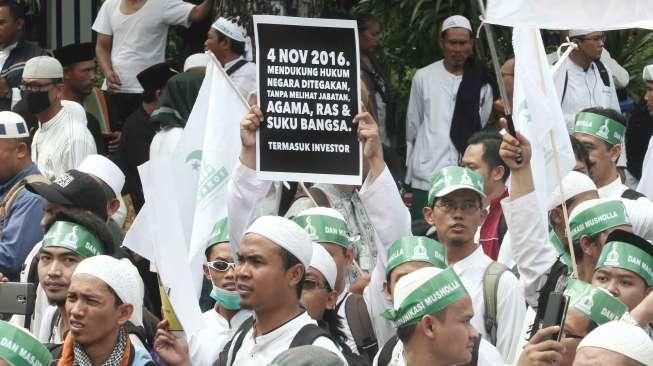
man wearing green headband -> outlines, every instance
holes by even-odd
[[[391,304],[394,294],[394,290],[401,278],[424,268],[436,268],[442,270],[447,268],[445,248],[442,244],[430,238],[419,236],[405,236],[396,241],[388,250],[387,256],[388,262],[386,269],[386,280],[384,284],[384,291]],[[387,342],[380,349],[374,360],[374,366],[403,366],[407,364],[404,355],[404,346],[401,340],[395,335]],[[504,360],[495,347],[484,339],[481,339],[478,348],[474,350],[474,355],[478,360],[478,365],[492,365],[503,364]]]
[[[469,363],[472,359],[474,344],[479,334],[469,322],[474,315],[471,298],[468,294],[461,280],[452,268],[443,270],[435,267],[428,267],[419,269],[402,277],[396,284],[393,297],[394,307],[383,315],[393,321],[397,328],[397,336],[404,346],[405,365],[409,366],[426,365],[440,365],[444,366]]]
[[[653,287],[653,244],[634,234],[620,230],[615,230],[608,237],[598,260],[592,279],[592,284],[606,289],[625,304],[632,310],[640,304]]]
[[[82,209],[62,209],[44,225],[46,230],[38,256],[38,279],[51,306],[46,309],[43,314],[34,314],[41,317],[40,327],[32,331],[42,343],[62,343],[64,334],[68,329],[68,320],[65,315],[64,305],[73,272],[79,263],[85,258],[103,254],[113,254],[114,246],[111,235],[105,223],[99,218]]]
[[[425,220],[436,228],[438,240],[446,247],[447,261],[461,278],[472,299],[474,306],[474,316],[471,322],[483,337],[495,345],[507,362],[513,362],[520,336],[519,334],[526,309],[523,291],[516,277],[509,271],[504,272],[499,276],[496,294],[496,324],[486,323],[486,309],[493,304],[486,305],[484,297],[484,274],[493,261],[484,254],[482,247],[475,240],[475,234],[487,215],[482,176],[466,167],[450,166],[437,171],[432,179],[432,186],[428,196],[427,207],[423,208]]]
[[[46,347],[44,346],[30,334],[24,330],[4,321],[0,321],[0,366],[48,366],[52,359],[51,355]]]
[[[410,234],[410,215],[400,195],[395,182],[383,159],[382,147],[379,139],[378,124],[368,112],[360,112],[354,119],[359,139],[363,145],[364,184],[359,188],[349,187],[350,201],[338,203],[327,198],[324,204],[338,211],[348,222],[348,234],[361,241],[359,258],[375,258],[371,265],[370,282],[363,291],[365,304],[369,313],[378,344],[382,344],[390,338],[394,331],[390,323],[380,316],[386,310],[388,305],[383,293],[384,266],[386,261],[385,252],[393,242],[403,236]],[[271,181],[262,181],[256,178],[256,133],[263,120],[263,115],[258,106],[253,106],[241,123],[241,137],[242,147],[239,164],[234,168],[229,185],[228,205],[230,233],[232,245],[237,247],[249,222],[253,217],[254,207],[270,189]],[[334,245],[325,246],[334,257],[338,267],[340,279],[345,278],[344,273],[351,259],[347,259],[347,251],[340,245],[329,240],[321,242]],[[352,231],[351,219],[356,220],[365,217],[363,221],[355,222],[353,226],[362,227],[364,232],[356,233]],[[336,286],[342,297],[347,291],[341,280]],[[320,197],[316,195],[315,199],[321,202]],[[352,210],[357,212],[352,216]]]

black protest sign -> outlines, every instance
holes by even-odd
[[[264,117],[258,136],[257,163],[258,176],[262,179],[360,185],[362,176],[362,155],[353,119],[358,112],[360,96],[358,46],[356,21],[270,16],[254,16],[257,53],[258,101]]]

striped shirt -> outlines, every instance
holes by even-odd
[[[62,174],[68,170],[78,167],[86,156],[97,153],[96,147],[93,137],[86,127],[87,123],[85,113],[81,106],[76,102],[61,100],[63,108],[54,117],[45,124],[39,121],[39,127],[34,136],[31,149],[32,158],[43,175],[51,179]]]

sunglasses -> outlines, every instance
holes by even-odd
[[[231,267],[234,271],[236,267],[236,264],[232,262],[229,262],[221,260],[216,260],[207,263],[208,267],[217,271],[224,272],[228,271]]]
[[[315,289],[317,288],[321,289],[325,289],[327,288],[326,284],[319,283],[318,281],[313,280],[309,279],[305,279],[302,283],[302,290],[306,290],[310,291]]]

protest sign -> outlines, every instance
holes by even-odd
[[[353,119],[359,110],[360,92],[358,33],[356,21],[270,16],[254,16],[258,86],[258,99],[264,118],[257,136],[257,154],[256,159],[258,177],[267,180],[300,181],[360,185],[362,176],[362,154]]]

